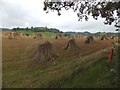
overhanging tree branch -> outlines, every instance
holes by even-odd
[[[100,1],[96,0],[50,0],[52,1],[45,0],[44,3],[44,8],[43,8],[46,13],[48,13],[50,11],[57,11],[59,16],[61,15],[61,11],[64,7],[65,10],[73,9],[74,13],[75,11],[78,17],[78,21],[82,21],[82,19],[85,19],[87,22],[89,18],[89,16],[91,16],[96,20],[99,18],[97,17],[105,18],[105,20],[104,24],[108,24],[110,25],[114,22],[118,22],[119,24],[120,20],[117,19],[120,18],[120,1],[116,2],[115,1],[103,0],[98,0]],[[115,24],[116,28],[118,26],[117,23]]]

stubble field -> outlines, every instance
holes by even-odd
[[[2,37],[2,62],[3,84],[3,88],[18,88],[22,87],[27,88],[32,87],[30,88],[51,87],[94,87],[94,85],[96,85],[95,87],[105,87],[110,86],[109,83],[103,80],[103,82],[100,82],[101,80],[99,73],[99,71],[105,68],[103,67],[100,69],[98,69],[98,72],[94,73],[90,73],[94,76],[91,76],[91,79],[89,78],[90,79],[85,78],[81,76],[80,78],[83,78],[83,80],[79,81],[75,78],[79,78],[75,76],[80,74],[78,72],[84,73],[83,74],[84,77],[84,75],[86,76],[84,72],[84,68],[82,71],[80,68],[88,64],[85,63],[87,63],[101,60],[105,58],[104,56],[108,55],[109,52],[100,53],[96,53],[98,52],[109,47],[113,46],[112,42],[114,42],[118,39],[114,40],[115,39],[106,40],[100,41],[102,40],[95,39],[93,43],[89,44],[84,44],[85,38],[76,38],[75,40],[76,44],[80,47],[80,49],[78,53],[68,52],[70,51],[65,51],[63,48],[66,46],[69,39],[67,38],[62,39],[58,39],[50,38],[37,40],[30,37],[14,39],[9,39],[5,37]],[[35,63],[30,57],[34,52],[37,49],[38,45],[44,43],[45,41],[49,41],[53,46],[55,52],[58,56],[59,57],[54,60],[50,61],[41,63]],[[94,82],[91,84],[90,85],[90,81]],[[71,79],[72,76],[75,79]],[[77,83],[77,82],[81,82],[82,83]],[[103,73],[101,72],[101,74],[105,74]],[[97,82],[99,83],[95,83],[95,81]],[[99,67],[100,65],[96,66]],[[104,70],[105,72],[107,71],[105,70]],[[95,79],[92,78],[95,77]],[[76,75],[73,74],[75,74],[76,72]]]

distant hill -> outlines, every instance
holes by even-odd
[[[69,35],[75,35],[73,34],[84,36],[94,35],[95,36],[99,36],[103,33],[104,33],[108,36],[114,36],[118,35],[118,33],[106,32],[99,32],[93,33],[86,31],[84,32],[64,32],[64,34]]]
[[[102,34],[100,33],[104,33],[108,36],[117,36],[115,35],[119,36],[118,35],[120,36],[120,33],[104,32],[100,32],[92,33],[87,31],[83,32],[73,32],[71,31],[67,32],[63,32],[58,29],[54,28],[42,27],[33,27],[27,28],[29,27],[24,28],[20,28],[19,27],[11,29],[5,28],[0,28],[0,32],[2,29],[2,32],[9,31],[16,31],[20,32],[18,31],[23,32],[32,32],[30,33],[37,32],[41,32],[45,33],[43,32],[57,33],[64,33],[64,34],[69,36],[72,35],[76,34],[74,35],[88,36],[90,35],[99,36]]]
[[[64,34],[68,35],[72,35],[76,34],[77,35],[87,36],[93,34],[91,33],[86,31],[84,32],[64,32]]]
[[[58,29],[54,28],[40,27],[35,27],[27,28],[29,27],[25,28],[21,28],[17,27],[18,28],[13,28],[12,31],[25,31],[38,32],[49,32],[56,33],[60,33],[62,32]]]
[[[0,28],[1,31],[2,29],[2,32],[11,31],[12,31],[12,29],[4,28]]]

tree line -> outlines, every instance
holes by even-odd
[[[115,32],[117,33],[109,32],[99,32],[93,33],[86,31],[84,32],[64,32],[64,34],[68,36],[75,35],[88,36],[90,35],[99,36],[105,35],[110,36],[118,36],[119,35],[120,37],[119,33]]]
[[[12,31],[22,31],[22,30],[26,31],[39,32],[50,32],[57,33],[61,33],[63,32],[58,29],[54,28],[41,27],[35,27],[27,28],[29,27],[23,28],[16,27],[18,28],[13,28]]]

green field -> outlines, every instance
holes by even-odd
[[[45,36],[50,37],[56,35],[55,33],[49,32],[42,32]]]
[[[35,34],[31,31],[19,30],[20,31],[15,31],[17,32],[30,35],[33,34]]]

